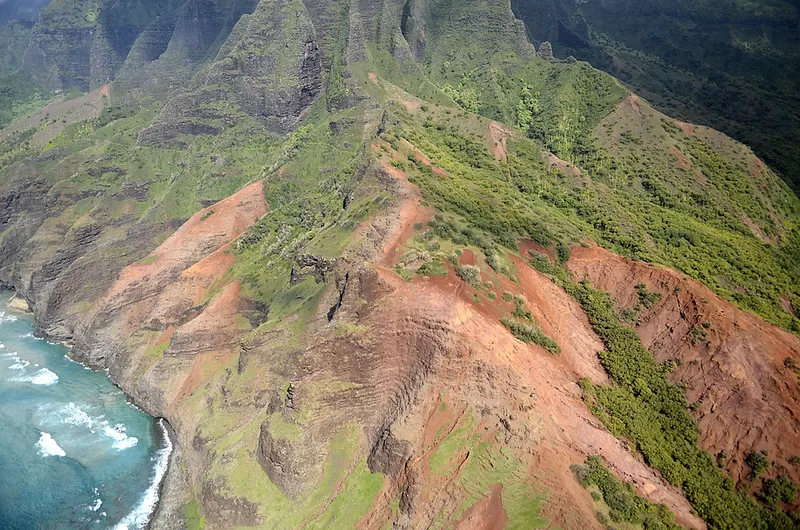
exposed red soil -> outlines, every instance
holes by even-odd
[[[548,170],[554,167],[558,168],[561,171],[567,173],[571,173],[577,176],[581,176],[582,173],[578,167],[570,163],[563,160],[554,154],[550,152],[545,152],[545,156],[547,160]]]
[[[796,317],[798,316],[795,311],[790,300],[785,294],[780,297],[780,303],[784,310]]]
[[[631,94],[623,100],[620,104],[621,106],[625,105],[630,106],[641,118],[642,114],[638,96]]]
[[[609,467],[626,480],[632,481],[640,492],[653,501],[668,504],[682,524],[696,529],[705,527],[679,492],[639,461],[592,416],[582,401],[576,381],[585,376],[599,383],[608,381],[596,355],[603,348],[577,303],[550,280],[516,257],[519,284],[502,277],[482,277],[493,281],[498,298],[492,302],[484,298],[477,304],[471,297],[477,291],[457,278],[451,269],[447,275],[405,281],[390,270],[398,245],[408,236],[408,221],[400,223],[376,272],[391,293],[380,297],[380,308],[361,322],[391,335],[421,317],[436,320],[458,344],[469,345],[460,357],[443,359],[424,408],[405,419],[414,425],[397,431],[406,432],[416,449],[407,471],[416,477],[415,496],[420,506],[430,507],[455,504],[454,473],[445,483],[430,473],[426,458],[453,427],[467,405],[502,409],[508,425],[507,443],[519,448],[527,447],[532,480],[543,482],[547,489],[558,492],[545,506],[546,515],[566,527],[597,527],[591,497],[576,482],[568,467],[592,454],[602,454],[609,462]],[[504,290],[524,295],[535,320],[563,349],[557,356],[533,344],[525,344],[514,338],[498,320],[513,310],[512,304],[500,301]],[[386,503],[401,485],[395,481],[394,486],[386,486],[370,513],[359,527],[378,528],[389,514]],[[500,512],[487,508],[492,505],[491,497],[469,513],[469,524],[476,528],[491,528]],[[388,362],[390,345],[377,335],[370,339]],[[438,406],[441,393],[449,397],[446,412],[429,412]],[[462,253],[462,263],[477,263],[476,255],[468,250]],[[497,420],[482,428],[505,432]],[[493,375],[488,376],[475,368],[482,366]]]
[[[514,131],[495,121],[490,121],[489,128],[491,143],[491,149],[495,157],[498,162],[508,162],[507,145],[507,139],[516,135]]]
[[[259,181],[244,188],[235,194],[195,214],[145,259],[124,268],[117,281],[90,313],[90,319],[114,317],[111,325],[96,331],[96,340],[123,341],[141,329],[158,330],[160,334],[155,346],[167,346],[162,358],[148,358],[146,343],[130,354],[125,374],[116,374],[117,379],[140,378],[156,381],[161,391],[164,406],[172,408],[193,391],[229,359],[237,342],[238,332],[236,317],[240,309],[238,281],[222,286],[219,293],[208,292],[212,286],[223,278],[233,262],[233,256],[228,250],[231,243],[245,231],[247,227],[267,212],[263,194],[263,182]]]
[[[630,454],[624,444],[608,433],[583,404],[576,382],[581,376],[604,382],[606,377],[595,355],[602,347],[576,303],[547,278],[518,259],[520,285],[505,281],[501,287],[521,291],[529,301],[529,307],[546,332],[560,344],[563,350],[561,355],[554,355],[535,345],[527,345],[516,339],[500,324],[496,304],[472,302],[470,293],[475,291],[453,276],[404,281],[388,269],[376,269],[381,279],[392,287],[391,296],[383,299],[387,313],[397,312],[410,319],[419,309],[442,320],[460,341],[471,346],[463,360],[449,359],[439,375],[438,392],[446,388],[454,389],[454,399],[485,406],[495,403],[507,412],[512,432],[519,432],[518,444],[534,443],[530,450],[539,476],[546,476],[546,485],[554,491],[565,492],[548,502],[546,513],[565,525],[569,517],[580,519],[583,526],[593,527],[596,523],[589,494],[577,485],[569,470],[570,464],[582,462],[589,454],[601,454],[608,460],[611,468],[625,479],[633,482],[641,493],[654,501],[668,504],[682,524],[696,528],[703,527],[681,495]],[[491,366],[490,387],[485,388],[485,378],[468,366]],[[425,476],[424,484],[433,479],[420,463],[414,470]],[[392,330],[391,319],[381,325]],[[534,395],[532,409],[528,403]]]
[[[687,137],[691,137],[696,135],[695,129],[693,124],[688,123],[675,120],[675,125],[682,129],[684,133]]]
[[[662,293],[661,299],[650,309],[643,310],[636,330],[644,343],[660,361],[679,359],[679,365],[671,375],[674,382],[686,382],[688,401],[697,405],[694,415],[698,421],[701,447],[713,454],[724,452],[729,456],[727,468],[735,478],[741,479],[749,472],[743,457],[751,451],[767,450],[773,463],[772,473],[785,470],[795,482],[800,481],[800,469],[788,463],[788,459],[800,454],[800,388],[796,374],[784,364],[788,358],[800,364],[800,338],[772,325],[720,298],[703,285],[669,269],[628,260],[596,247],[588,248],[574,247],[568,267],[578,280],[586,278],[597,288],[610,292],[620,308],[634,307],[638,301],[635,285],[642,283],[650,290]],[[700,333],[706,333],[707,340],[701,340]]]
[[[670,147],[670,151],[678,160],[676,167],[684,169],[690,169],[693,167],[691,163],[687,157],[680,152],[674,147]]]
[[[369,72],[368,75],[369,80],[374,84],[376,85],[378,84],[378,80],[376,74],[373,72]]]
[[[408,282],[389,269],[401,254],[398,249],[413,235],[413,220],[425,218],[414,189],[400,170],[386,164],[383,169],[409,189],[392,232],[387,237],[380,264],[375,270],[389,294],[381,295],[376,310],[358,321],[373,330],[369,340],[381,354],[382,364],[390,363],[392,350],[403,347],[397,344],[398,333],[414,321],[434,319],[457,344],[468,345],[458,357],[444,359],[422,409],[408,415],[404,422],[414,424],[406,429],[396,426],[392,429],[405,433],[416,449],[406,472],[384,488],[369,514],[363,518],[359,527],[379,528],[390,512],[387,504],[411,474],[415,477],[415,500],[425,511],[441,505],[459,505],[452,485],[459,471],[442,483],[442,477],[431,475],[426,459],[450,429],[454,428],[467,405],[501,411],[507,422],[502,426],[496,417],[482,429],[508,431],[506,442],[531,455],[527,465],[538,481],[543,480],[548,489],[559,493],[545,507],[546,516],[567,527],[597,527],[592,500],[586,491],[577,484],[568,467],[593,454],[601,454],[610,462],[608,466],[652,501],[667,504],[682,524],[692,528],[704,528],[703,522],[691,514],[691,508],[679,492],[631,455],[624,443],[616,439],[591,415],[581,398],[577,381],[584,376],[596,382],[608,382],[597,356],[602,346],[576,301],[524,261],[512,257],[518,272],[519,284],[501,276],[482,277],[482,281],[492,280],[497,298],[494,302],[482,297],[477,304],[472,298],[477,291],[459,279],[448,265],[448,276],[417,277]],[[524,296],[535,320],[563,349],[557,356],[534,344],[526,344],[514,338],[499,321],[513,310],[513,304],[501,301],[504,290]],[[498,514],[498,510],[477,508],[470,513],[469,524],[476,528],[490,528]],[[478,263],[476,255],[467,248],[460,257],[463,264]],[[438,409],[442,392],[448,397],[449,406],[444,413]],[[412,354],[424,354],[425,348],[418,344]],[[493,374],[488,379],[485,373],[475,368],[483,366]],[[413,359],[405,359],[404,364],[413,365]]]
[[[524,239],[519,242],[518,247],[519,254],[526,259],[530,256],[530,252],[532,251],[541,255],[545,255],[550,259],[551,263],[556,264],[556,259],[555,250],[553,246],[546,248],[532,240]]]
[[[740,218],[742,221],[755,236],[763,242],[768,243],[773,243],[773,240],[751,219],[746,215],[742,214]]]
[[[757,156],[751,156],[748,161],[748,166],[750,170],[752,175],[758,180],[763,190],[767,188],[766,170],[767,172],[766,165]]]
[[[415,149],[414,151],[415,159],[427,166],[431,168],[433,173],[440,176],[449,176],[448,172],[438,167],[433,165],[431,161],[425,154],[420,151]]]
[[[504,528],[508,520],[507,516],[504,509],[501,496],[502,492],[502,484],[496,484],[491,489],[491,493],[479,501],[464,513],[461,520],[455,524],[454,530],[491,530]]]
[[[228,284],[198,316],[178,328],[176,335],[177,339],[187,338],[191,341],[199,341],[204,343],[197,349],[189,372],[176,395],[176,401],[181,400],[193,392],[231,358],[234,349],[223,345],[229,345],[234,343],[238,333],[236,318],[239,308],[240,283],[236,281]]]
[[[408,196],[399,207],[396,219],[396,227],[392,234],[386,239],[382,254],[383,258],[378,262],[384,266],[393,266],[402,254],[405,241],[414,236],[415,230],[414,226],[418,223],[427,223],[433,216],[433,209],[422,206],[422,198],[418,188],[409,182],[404,172],[387,163],[383,162],[382,169],[389,175],[395,179],[406,189]]]

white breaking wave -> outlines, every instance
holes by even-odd
[[[97,512],[100,508],[102,506],[103,502],[99,495],[99,491],[98,488],[93,488],[93,494],[97,497],[94,504],[88,507],[89,511]]]
[[[20,358],[18,352],[11,352],[0,355],[2,358],[11,360],[12,364],[8,368],[12,370],[22,370],[30,364],[29,362]]]
[[[165,446],[154,455],[155,464],[153,481],[144,494],[138,505],[124,518],[114,527],[114,530],[126,530],[141,529],[145,528],[149,521],[151,516],[157,505],[159,498],[159,488],[168,468],[169,459],[173,446],[163,419],[159,419],[159,425],[162,430]]]
[[[42,432],[36,445],[39,449],[40,454],[44,457],[53,456],[65,457],[66,453],[52,437],[48,432]]]
[[[94,421],[91,417],[72,402],[70,403],[60,410],[58,414],[63,422],[66,423],[77,426],[87,426],[92,433],[96,432],[93,430]]]
[[[113,440],[112,447],[120,451],[131,448],[138,444],[138,438],[127,434],[127,429],[125,425],[120,423],[112,426],[101,416],[97,418],[93,418],[74,403],[71,402],[58,412],[58,416],[65,423],[77,426],[83,426],[89,429],[90,432],[94,433],[99,429],[107,437]]]
[[[106,436],[113,439],[112,447],[118,450],[125,450],[138,444],[138,438],[132,436],[128,436],[126,432],[126,427],[122,424],[117,424],[113,427],[106,425],[103,431]]]
[[[17,352],[12,352],[11,357],[15,362],[7,368],[13,370],[23,370],[30,365],[30,362],[26,360],[20,358]]]
[[[46,368],[43,368],[31,375],[21,376],[13,379],[11,381],[33,383],[31,384],[48,386],[56,383],[59,379],[58,375]]]
[[[17,321],[17,317],[13,315],[8,315],[10,316],[0,316],[0,322],[13,322]]]

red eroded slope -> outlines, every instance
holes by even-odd
[[[78,342],[85,341],[104,346],[92,348],[117,361],[108,362],[115,379],[130,388],[142,389],[141,395],[133,391],[135,399],[148,399],[151,409],[164,415],[227,359],[235,346],[238,335],[236,316],[239,310],[238,281],[225,286],[214,296],[210,289],[229,269],[235,258],[228,248],[251,224],[266,213],[262,181],[244,188],[235,194],[195,214],[146,258],[123,269],[117,281],[91,312],[85,327],[78,335]]]
[[[743,461],[749,451],[766,450],[774,464],[770,473],[787,472],[796,483],[800,478],[800,467],[788,463],[789,458],[800,455],[800,381],[790,366],[792,361],[800,365],[800,338],[772,325],[720,298],[703,285],[673,270],[623,258],[603,249],[575,247],[567,266],[577,280],[588,279],[594,287],[610,293],[620,309],[634,307],[638,302],[636,284],[645,284],[648,290],[661,293],[661,299],[650,309],[643,308],[636,329],[646,347],[651,350],[659,361],[677,360],[678,366],[672,375],[673,382],[686,382],[688,400],[696,406],[694,414],[698,421],[702,447],[715,455],[721,451],[728,455],[728,468],[735,478],[743,478],[749,471]]]

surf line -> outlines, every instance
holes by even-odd
[[[161,429],[164,441],[164,447],[155,453],[154,476],[153,480],[134,509],[115,526],[113,530],[130,530],[146,528],[158,504],[160,487],[169,466],[169,461],[173,448],[173,443],[163,418],[159,418],[158,424]]]

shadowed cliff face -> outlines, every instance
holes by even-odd
[[[223,1],[204,0],[125,2],[105,3],[99,2],[80,2],[76,0],[57,0],[43,10],[39,21],[34,28],[30,45],[25,58],[25,69],[49,88],[58,89],[78,88],[85,91],[106,83],[129,61],[139,70],[160,59],[165,65],[159,71],[168,76],[167,68],[179,68],[186,74],[220,47],[241,16],[252,11],[257,3],[253,0]]]
[[[554,60],[544,45],[535,50],[507,0],[324,1],[320,0],[202,1],[90,3],[54,0],[35,29],[26,66],[54,87],[110,85],[79,99],[59,99],[0,133],[0,280],[31,302],[41,331],[54,338],[75,340],[75,357],[108,373],[136,402],[175,427],[181,452],[154,528],[205,527],[316,528],[500,528],[601,528],[621,495],[664,525],[705,528],[706,507],[647,458],[651,441],[620,430],[585,389],[622,387],[606,370],[611,342],[574,292],[581,279],[611,294],[614,319],[654,354],[655,389],[668,387],[700,448],[729,458],[702,478],[732,499],[734,479],[754,493],[764,485],[747,481],[746,454],[767,448],[773,464],[764,477],[799,479],[795,464],[800,343],[793,333],[800,296],[794,262],[800,202],[750,150],[718,132],[668,118],[587,64]],[[609,472],[633,487],[600,501],[577,482],[573,469],[591,455],[601,455]],[[751,498],[736,496],[730,505],[712,507],[724,513],[763,513]],[[629,397],[637,405],[647,387],[641,384]],[[662,453],[681,456],[687,448],[669,446]],[[636,512],[624,521],[640,524],[645,512]],[[683,274],[644,261],[669,264]]]
[[[35,22],[38,18],[39,13],[43,7],[47,6],[50,0],[4,0],[0,2],[0,25],[4,25],[11,21],[30,22]]]
[[[778,170],[796,193],[800,186],[800,153],[797,149],[800,133],[796,122],[784,119],[786,112],[797,114],[798,67],[800,52],[796,35],[800,16],[796,2],[781,1],[755,4],[733,1],[723,3],[689,2],[666,3],[644,1],[586,2],[513,0],[514,11],[524,22],[536,45],[543,41],[551,42],[558,57],[574,56],[610,73],[668,114],[687,121],[711,126],[752,147],[765,161]]]

